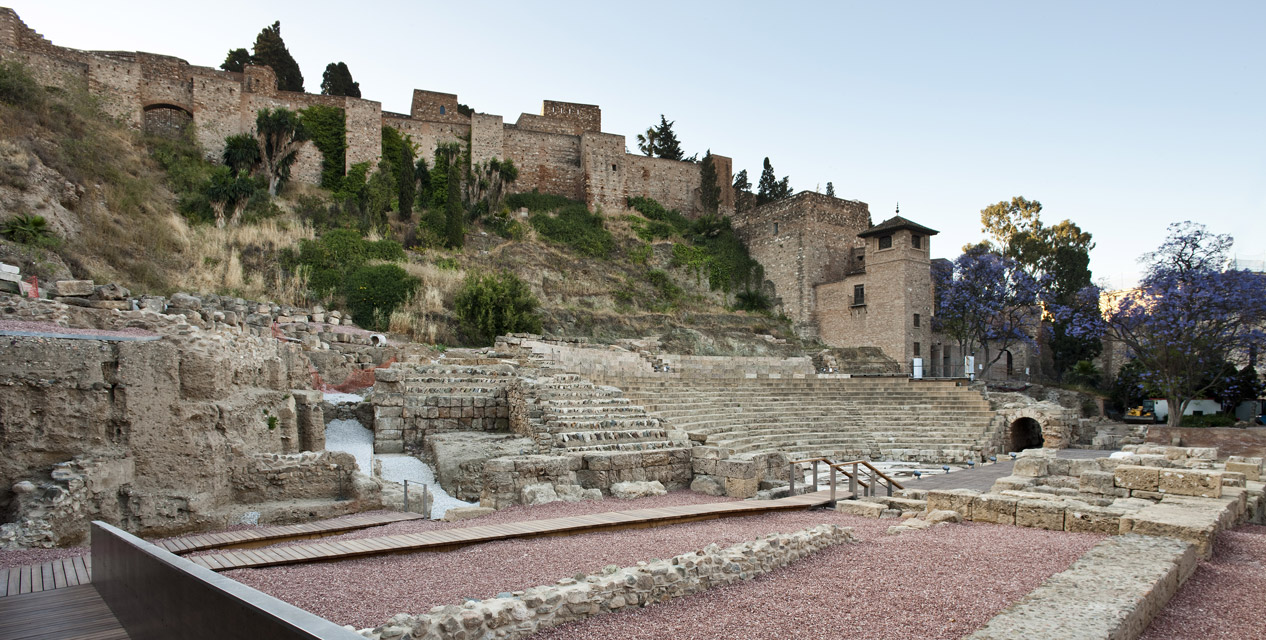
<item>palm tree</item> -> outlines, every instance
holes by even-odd
[[[643,134],[637,134],[638,149],[648,157],[653,157],[657,150],[658,135],[656,127],[652,126]]]
[[[283,108],[272,110],[265,109],[258,111],[256,125],[256,139],[260,153],[261,168],[269,183],[269,195],[276,196],[281,182],[288,177],[290,165],[295,161],[297,151],[308,138],[296,113]]]

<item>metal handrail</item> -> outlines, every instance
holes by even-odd
[[[904,486],[872,465],[869,461],[863,460],[836,463],[825,457],[797,460],[790,461],[789,487],[791,495],[795,495],[797,465],[813,463],[813,482],[815,490],[818,483],[818,476],[819,464],[825,463],[831,471],[830,489],[832,502],[836,499],[837,480],[836,476],[837,472],[842,473],[849,478],[849,491],[854,499],[857,495],[858,484],[863,488],[863,495],[869,496],[874,495],[875,485],[879,484],[881,480],[886,481],[887,495],[891,496],[894,488],[904,490]],[[862,479],[858,466],[863,466],[867,469],[870,481],[869,483]]]

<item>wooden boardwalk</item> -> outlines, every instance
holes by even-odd
[[[24,640],[40,638],[56,638],[60,640],[127,640],[129,636],[120,625],[112,612],[91,585],[81,584],[51,591],[16,595],[0,599],[0,640]],[[178,635],[178,630],[172,632]]]
[[[264,527],[219,533],[194,535],[157,541],[156,545],[170,552],[177,554],[216,548],[247,548],[267,545],[289,540],[311,539],[343,533],[348,531],[410,520],[425,519],[423,515],[401,512],[390,512],[327,520],[304,524]],[[85,555],[56,560],[39,564],[0,569],[0,598],[87,584],[91,582],[91,555]]]
[[[91,557],[87,555],[61,559],[39,564],[8,568],[0,568],[0,598],[88,584],[91,580]]]
[[[176,555],[215,548],[247,548],[270,545],[285,540],[311,539],[343,533],[352,530],[411,520],[426,519],[423,515],[405,512],[387,512],[326,520],[304,524],[273,526],[215,533],[191,535],[154,542],[158,546]]]
[[[679,506],[601,513],[582,516],[519,522],[500,525],[476,526],[354,540],[342,540],[300,545],[215,553],[189,558],[195,563],[216,571],[346,559],[366,556],[406,552],[443,551],[469,545],[505,539],[573,535],[593,531],[632,528],[644,528],[704,520],[811,508],[829,503],[830,490],[769,501],[742,501]],[[845,499],[851,494],[841,491],[836,498]]]

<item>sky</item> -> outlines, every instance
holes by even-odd
[[[765,156],[796,191],[835,188],[836,196],[867,202],[875,223],[892,216],[899,202],[901,215],[942,232],[932,242],[933,257],[954,258],[965,244],[981,240],[980,209],[1018,195],[1042,202],[1044,223],[1070,219],[1095,236],[1091,265],[1097,281],[1113,289],[1133,285],[1141,270],[1138,257],[1161,244],[1169,223],[1192,219],[1236,238],[1234,253],[1248,259],[1266,259],[1266,2],[1061,1],[1055,2],[592,2],[429,2],[268,2],[150,2],[5,0],[27,24],[57,45],[90,50],[138,50],[177,56],[193,64],[217,67],[231,48],[250,48],[260,29],[280,19],[283,39],[301,67],[307,91],[318,92],[326,63],[346,61],[365,98],[381,101],[385,110],[408,113],[412,88],[456,93],[462,103],[513,122],[521,112],[539,113],[544,99],[600,105],[604,131],[626,136],[630,150],[637,153],[635,135],[667,116],[688,155],[707,150],[730,157],[756,184]]]

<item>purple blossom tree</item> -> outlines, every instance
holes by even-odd
[[[1141,259],[1148,266],[1139,288],[1123,295],[1099,317],[1078,323],[1074,330],[1089,335],[1103,335],[1122,342],[1142,366],[1145,382],[1168,400],[1168,426],[1178,426],[1190,402],[1211,392],[1223,380],[1207,373],[1221,367],[1224,362],[1242,359],[1266,344],[1266,275],[1225,269],[1228,253],[1233,241],[1230,235],[1210,233],[1203,225],[1183,221],[1169,226],[1169,238],[1154,252]],[[1092,288],[1082,295],[1098,295]]]
[[[957,341],[962,353],[975,353],[979,348],[984,352],[984,374],[1009,348],[1023,344],[1035,349],[1037,345],[1036,337],[1041,317],[1041,309],[1038,305],[1040,284],[1015,261],[990,252],[986,246],[971,246],[947,268],[935,270],[933,276],[937,293],[936,324],[938,330]]]

